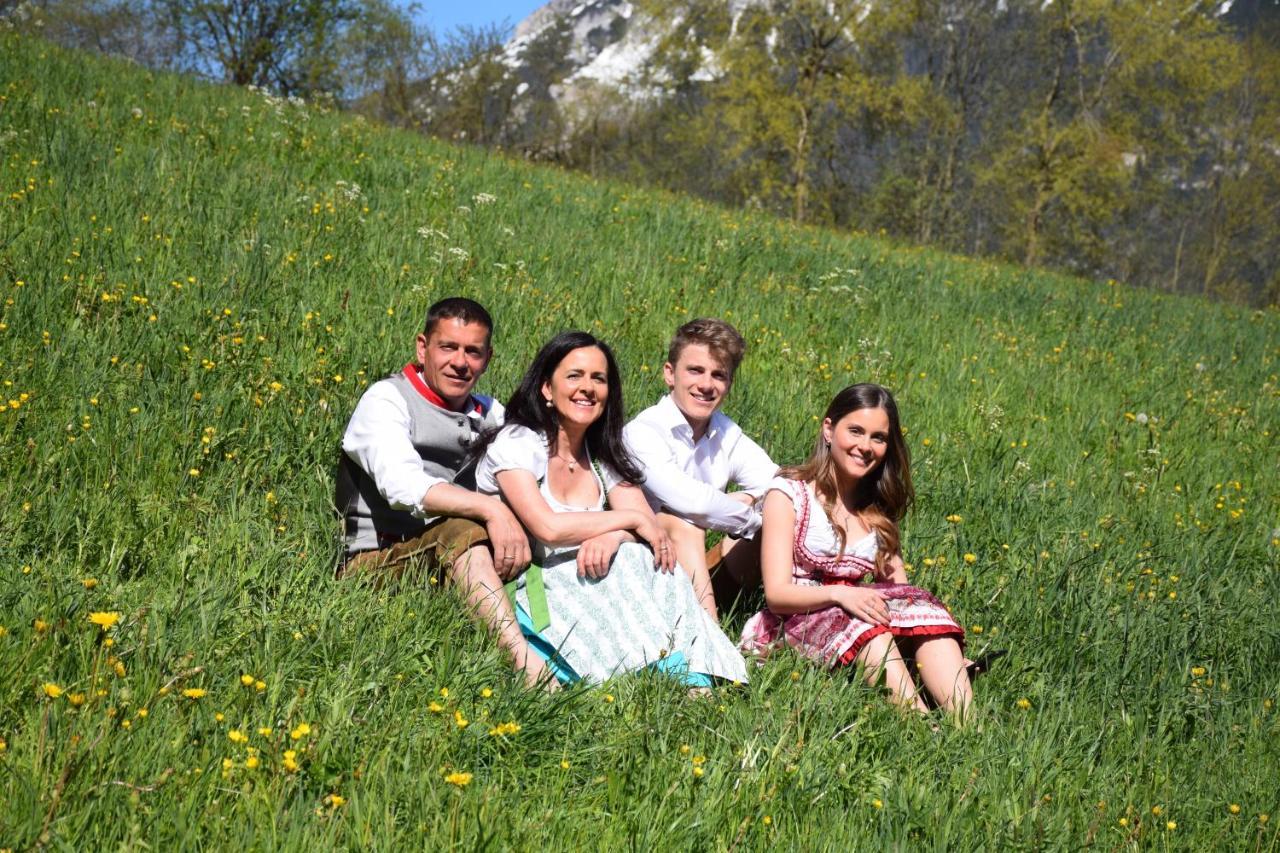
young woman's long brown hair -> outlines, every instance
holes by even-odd
[[[898,524],[914,500],[908,449],[902,435],[897,406],[891,393],[885,388],[876,384],[864,383],[847,387],[838,393],[828,407],[824,416],[833,426],[850,412],[873,408],[884,409],[889,421],[887,448],[882,464],[859,481],[854,497],[855,509],[864,524],[878,535],[878,549],[875,560],[877,577],[884,578],[889,574],[888,561],[900,551],[900,534]],[[820,431],[810,457],[801,465],[785,468],[780,474],[788,478],[813,483],[818,500],[835,530],[840,551],[844,551],[846,543],[843,527],[835,523],[834,506],[839,496],[835,470],[829,445]]]

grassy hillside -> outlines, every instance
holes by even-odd
[[[441,145],[352,119],[0,36],[0,739],[0,847],[517,847],[756,848],[1195,847],[1275,849],[1280,818],[1280,626],[1280,316],[1013,269],[784,224]],[[561,328],[588,327],[617,344],[631,412],[658,398],[664,342],[679,321],[709,313],[737,322],[752,345],[727,409],[782,462],[803,457],[831,393],[853,380],[883,381],[899,394],[920,497],[904,535],[913,580],[943,595],[968,627],[971,649],[1011,648],[1011,656],[977,684],[978,722],[962,731],[900,716],[872,691],[780,654],[755,671],[750,686],[696,702],[660,678],[637,677],[549,698],[523,691],[447,591],[429,587],[377,592],[333,581],[332,477],[343,424],[364,386],[407,361],[427,303],[452,292],[477,296],[496,314],[498,356],[484,386],[504,398],[540,343]],[[101,612],[122,614],[108,631],[88,619]]]

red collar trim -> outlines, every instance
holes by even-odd
[[[423,381],[418,366],[411,361],[403,368],[403,374],[418,393],[430,403],[440,408],[451,411],[459,411],[454,409],[441,397]],[[469,401],[473,407],[476,413],[483,414],[482,405],[473,397],[469,397]]]

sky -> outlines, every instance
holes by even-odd
[[[420,0],[417,19],[439,33],[450,31],[460,25],[475,27],[505,22],[512,28],[536,9],[544,4],[547,0]]]

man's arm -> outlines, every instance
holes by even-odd
[[[492,546],[494,566],[503,580],[507,580],[527,567],[532,557],[526,531],[505,504],[497,498],[474,492],[451,483],[441,481],[431,486],[421,500],[422,509],[427,515],[470,518],[485,525]]]
[[[411,419],[402,397],[392,388],[374,384],[361,399],[349,423],[342,444],[343,449],[372,479],[379,492],[393,508],[404,510],[427,522],[441,515],[469,518],[485,524],[494,552],[495,567],[505,580],[529,564],[530,552],[526,534],[509,510],[498,499],[478,494],[426,473],[411,440]]]
[[[661,435],[646,424],[632,423],[627,426],[625,432],[628,448],[644,468],[645,478],[643,489],[667,511],[705,529],[720,531],[739,538],[752,536],[760,527],[760,515],[757,509],[682,471]]]
[[[731,445],[727,449],[729,456],[731,481],[735,483],[745,492],[758,499],[763,495],[778,472],[778,466],[764,449],[734,425],[736,434]]]

